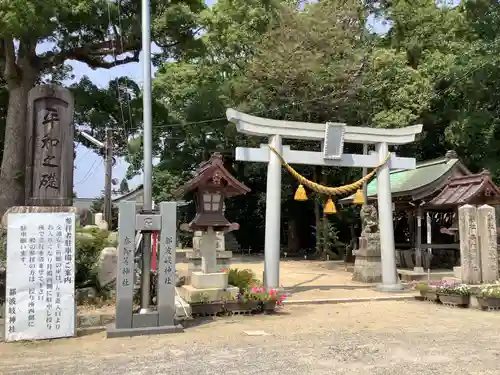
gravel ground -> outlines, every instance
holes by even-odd
[[[0,344],[1,374],[80,375],[86,374],[135,375],[259,374],[274,375],[290,372],[315,375],[324,374],[402,375],[407,374],[431,375],[478,374],[499,374],[500,346],[500,313],[490,313],[467,309],[458,309],[435,305],[425,302],[409,301],[405,302],[378,302],[329,305],[289,306],[278,315],[266,316],[219,318],[189,329],[182,334],[106,340],[104,333],[72,339],[32,343]],[[247,336],[244,331],[265,331],[264,336]]]

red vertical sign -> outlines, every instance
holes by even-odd
[[[157,250],[158,232],[153,232],[152,237],[153,238],[152,245],[152,270],[156,271],[157,269]]]

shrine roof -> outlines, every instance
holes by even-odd
[[[500,189],[494,184],[488,171],[484,171],[478,174],[469,175],[450,178],[445,186],[438,195],[425,205],[432,207],[449,207],[467,204],[481,204],[496,203],[500,202]]]
[[[223,166],[222,155],[214,153],[209,160],[201,163],[200,164],[197,171],[195,172],[195,176],[174,192],[175,197],[180,198],[189,192],[196,190],[201,186],[208,184],[213,178],[215,173],[217,173],[226,181],[226,185],[223,188],[226,197],[229,197],[250,192],[250,188],[239,181]]]
[[[390,172],[390,180],[392,196],[401,198],[406,197],[410,200],[414,200],[421,199],[442,188],[450,177],[455,173],[462,175],[467,175],[471,173],[460,161],[456,156],[456,153],[452,152],[441,158],[417,163],[416,168],[412,170],[395,170]],[[375,199],[377,196],[377,179],[373,178],[369,183],[367,187],[368,198]],[[350,203],[355,195],[341,199],[339,203]]]

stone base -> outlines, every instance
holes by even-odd
[[[231,286],[229,286],[226,288],[210,288],[200,289],[196,288],[191,285],[184,285],[176,289],[182,299],[189,303],[212,302],[219,301],[224,298],[228,298],[228,292],[231,297],[236,298],[239,292],[239,288]]]
[[[357,255],[355,261],[353,272],[352,280],[355,281],[369,283],[376,283],[382,281],[381,272],[381,257],[370,257]]]
[[[131,337],[138,336],[151,335],[173,333],[180,333],[184,331],[183,325],[164,326],[150,327],[132,328],[128,328],[116,329],[114,322],[107,327],[107,338]]]
[[[368,233],[359,238],[359,243],[360,247],[356,254],[352,280],[360,282],[371,283],[382,282],[381,271],[380,236],[379,238],[379,233]]]
[[[453,277],[454,277],[461,280],[462,278],[462,271],[461,266],[457,266],[459,267],[453,267]]]
[[[228,274],[224,272],[216,273],[211,273],[193,272],[191,276],[191,284],[194,288],[199,289],[211,289],[215,288],[220,289],[225,289],[228,285]]]
[[[425,271],[423,267],[419,267],[415,266],[413,270],[415,272],[422,273],[426,272]]]

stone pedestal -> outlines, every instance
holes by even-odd
[[[459,208],[459,230],[460,242],[461,270],[462,282],[466,284],[481,284],[481,266],[479,244],[478,238],[477,215],[477,208],[470,205],[465,205]]]
[[[197,272],[193,272],[191,276],[191,286],[198,289],[213,288],[218,288],[223,289],[228,287],[228,274],[224,272],[210,273]]]
[[[193,240],[193,251],[186,252],[186,257],[188,260],[189,279],[190,285],[184,285],[178,288],[179,295],[185,300],[190,303],[219,301],[223,298],[227,298],[228,293],[235,298],[239,291],[236,287],[228,286],[228,274],[220,271],[224,268],[228,268],[229,264],[229,260],[232,256],[232,252],[227,252],[219,249],[221,245],[221,232],[215,232],[210,229],[206,232],[195,232]]]
[[[497,238],[497,234],[495,210],[492,206],[486,205],[480,206],[477,211],[478,215],[478,230],[481,266],[482,283],[494,283],[498,278],[498,261]]]
[[[239,291],[238,288],[234,287],[228,285],[228,275],[224,272],[209,273],[197,272],[193,272],[191,276],[191,284],[182,286],[183,287],[178,288],[179,295],[186,301],[190,303],[207,302],[219,301],[224,298],[228,297],[228,293],[235,299]]]
[[[381,259],[380,236],[378,232],[376,233],[364,233],[359,239],[359,249],[356,253],[353,275],[352,280],[355,281],[370,283],[382,282],[381,265]]]

